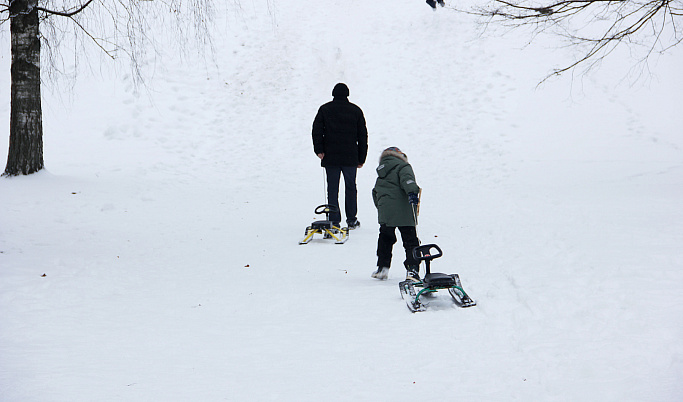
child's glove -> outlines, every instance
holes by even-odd
[[[414,193],[409,193],[408,196],[410,204],[414,205],[418,205],[419,203],[419,199],[418,194]]]

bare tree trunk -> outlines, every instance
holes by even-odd
[[[44,168],[43,153],[43,140],[40,72],[40,48],[39,21],[37,0],[10,0],[10,11],[11,51],[12,56],[11,71],[11,108],[9,153],[4,175],[13,176],[22,174],[27,175],[38,171]]]

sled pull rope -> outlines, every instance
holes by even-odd
[[[421,242],[418,231],[418,223],[416,210],[416,206],[411,204],[411,207],[413,214],[415,225],[416,237],[417,235],[418,241],[418,245],[421,245]]]
[[[322,167],[323,179],[324,187],[324,197],[323,197],[326,201],[327,204],[329,204],[328,194],[327,189],[327,184],[325,167]]]

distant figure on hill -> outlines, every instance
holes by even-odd
[[[437,3],[442,7],[446,6],[444,0],[435,0],[437,1],[431,0],[426,0],[426,3],[434,9],[436,9],[436,5]]]
[[[339,207],[338,199],[340,176],[344,175],[345,189],[345,212],[348,229],[354,229],[359,227],[360,223],[357,219],[357,196],[356,177],[357,169],[362,167],[366,159],[368,147],[368,136],[365,119],[362,111],[359,107],[348,100],[349,88],[343,83],[339,83],[334,86],[332,93],[333,100],[320,107],[314,120],[312,130],[312,136],[314,151],[321,161],[321,166],[325,168],[327,183],[327,190],[328,204]],[[338,226],[341,221],[341,212],[330,213],[330,220]]]

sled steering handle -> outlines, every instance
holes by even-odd
[[[326,204],[322,204],[324,205],[320,205],[313,211],[317,214],[325,214],[339,212],[339,208],[334,205]]]
[[[419,261],[430,261],[443,255],[442,251],[438,245],[434,244],[428,244],[426,245],[422,245],[414,248],[412,252],[414,258]]]

